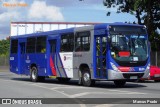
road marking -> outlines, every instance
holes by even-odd
[[[57,86],[49,89],[53,90],[60,89],[60,88],[64,88],[64,86],[58,86],[57,88]]]
[[[69,95],[73,98],[79,97],[91,94],[93,95],[94,94],[102,94],[100,95],[108,94],[106,95],[112,94],[112,95],[114,94],[109,92],[81,92],[83,93],[78,93],[73,95]],[[120,92],[118,93],[114,93],[115,94],[124,94],[122,95],[127,94],[139,94],[137,95],[142,94],[143,94],[145,93],[132,92],[126,92],[128,93],[124,92]]]
[[[82,92],[84,93],[73,94],[75,95],[70,95],[71,98],[74,98],[86,95],[91,94],[90,92]]]
[[[138,94],[148,94],[146,93],[138,92],[128,91],[116,90],[110,90],[108,91],[120,92],[125,93]]]
[[[106,91],[112,91],[112,92],[120,92],[116,94],[120,94],[123,93],[123,94],[147,94],[147,93],[142,93],[142,92],[133,92],[133,91],[112,90],[112,89],[105,89]],[[8,82],[16,82],[16,83],[22,83],[22,84],[33,85],[37,86],[38,85],[40,87],[40,85],[43,85],[41,83],[33,83],[28,81],[26,82],[26,81],[24,82],[24,81],[13,81],[13,80],[4,80],[4,79],[0,79],[0,80],[3,80],[3,81],[8,81]],[[76,88],[79,89],[80,88],[88,89],[88,87],[75,87],[75,86],[73,87],[73,86],[70,86],[71,87],[65,86],[65,85],[61,86],[61,85],[57,85],[61,87],[53,87],[53,88],[47,88],[47,87],[45,87],[46,89],[50,89],[50,90],[56,90],[56,89],[64,89],[64,88]],[[90,89],[94,89],[94,88],[90,88]],[[95,92],[100,94],[99,92]],[[44,88],[44,86],[41,86],[42,87]],[[102,93],[105,94],[105,92]],[[108,94],[110,94],[108,93]],[[65,87],[64,87],[65,86]],[[93,92],[92,93],[93,93]],[[64,94],[64,93],[63,93]],[[68,94],[67,95],[68,95]]]
[[[63,92],[65,91],[59,91],[49,88],[42,86],[38,85],[38,83],[31,83],[33,84],[24,82],[23,83],[19,81],[6,80],[0,79],[0,80],[8,82],[21,83],[23,84],[21,85],[27,84],[25,85],[30,85],[34,86],[45,89],[57,92],[58,93],[62,94],[69,98],[71,98],[70,95],[69,95],[65,93]],[[79,107],[86,107],[86,105],[84,104],[82,104],[82,102],[76,99],[72,99],[75,100],[77,103],[78,104],[81,106]]]
[[[62,94],[68,97],[69,98],[73,98],[71,97],[69,96],[71,95],[64,93],[64,91],[58,91],[54,89],[49,88],[42,86],[41,86],[37,84],[32,84],[32,85],[42,88],[54,91]],[[86,105],[84,104],[82,104],[82,102],[76,99],[72,99],[75,101],[82,107],[86,107]]]
[[[59,86],[57,87],[57,86],[50,89],[74,89],[72,88],[77,89],[79,89],[84,88],[85,90],[85,87],[81,87],[69,86]]]

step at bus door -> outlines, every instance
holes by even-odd
[[[106,37],[101,36],[97,36],[96,39],[96,77],[98,78],[102,78],[106,79],[107,77],[107,69],[106,58],[107,54],[106,56],[107,50],[107,44],[106,39],[107,41]]]

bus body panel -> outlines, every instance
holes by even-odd
[[[73,78],[73,69],[74,71],[73,66],[73,52],[63,52],[65,53],[60,53],[59,55],[60,57],[60,61],[61,59],[60,64],[62,66],[58,66],[60,70],[61,69],[64,71],[65,75],[65,77],[69,78]]]
[[[18,55],[14,54],[13,54],[11,55],[10,56],[10,71],[14,73],[18,74]]]
[[[11,37],[11,41],[15,39],[19,39],[18,46],[18,53],[16,54],[10,54],[10,71],[15,73],[18,74],[30,75],[30,69],[34,64],[37,67],[39,76],[52,76],[77,79],[80,77],[80,69],[81,65],[87,65],[89,69],[91,75],[91,79],[98,80],[102,79],[105,80],[133,79],[131,78],[135,76],[138,78],[143,76],[144,78],[148,76],[149,70],[150,61],[150,57],[149,55],[146,63],[145,66],[128,67],[128,72],[120,72],[119,69],[124,69],[123,66],[119,66],[117,62],[115,61],[111,55],[110,44],[108,41],[109,32],[108,28],[110,24],[102,24],[99,25],[90,26],[84,27],[67,29],[54,31],[53,31],[31,34],[20,36]],[[80,32],[84,32],[89,30],[90,34],[90,49],[87,51],[76,51],[75,42],[74,45],[75,50],[72,52],[60,52],[61,44],[61,40],[62,34],[69,33],[74,33],[74,41],[75,39],[75,35]],[[21,50],[22,50],[23,45],[24,43],[26,47],[27,38],[30,37],[39,37],[41,36],[45,36],[46,38],[46,53],[26,53],[26,51],[22,54]],[[121,26],[125,25],[127,24],[117,23],[111,24],[112,25],[117,25]],[[138,25],[126,25],[131,26],[136,26],[141,27]]]
[[[85,51],[81,52],[82,51],[78,52],[80,51],[74,51],[73,54],[73,70],[74,68],[73,77],[74,79],[78,79],[81,74],[79,73],[81,72],[79,68],[80,68],[81,65],[87,65],[91,73],[91,77],[92,79],[94,78],[93,71],[94,73],[93,68],[93,60],[92,58],[93,54],[93,50],[92,45],[93,47],[94,32],[94,26],[85,26],[87,27],[83,27],[75,28],[74,31],[75,35],[77,32],[81,32],[88,31],[90,32],[90,44],[89,48],[90,47],[89,51]]]

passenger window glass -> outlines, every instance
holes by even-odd
[[[18,40],[11,40],[11,51],[12,55],[13,53],[17,53],[18,51]]]
[[[26,53],[35,53],[35,48],[36,38],[34,37],[35,38],[31,37],[33,38],[27,38],[27,46]]]
[[[75,50],[76,52],[81,51],[89,51],[90,49],[90,31],[86,31],[84,32],[77,32],[75,38]]]
[[[40,37],[37,37],[36,48],[36,52],[39,53],[46,53],[46,37],[44,36]]]
[[[63,34],[61,37],[61,50],[59,51],[64,52],[73,52],[74,44],[74,34],[73,33],[69,33],[67,34]]]

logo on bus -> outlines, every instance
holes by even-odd
[[[67,58],[65,57],[67,56],[64,56],[64,60],[65,62]]]

